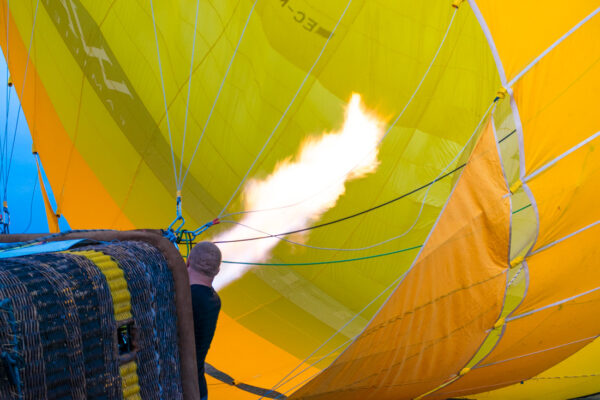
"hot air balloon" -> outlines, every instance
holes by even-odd
[[[227,280],[220,283],[223,310],[207,362],[209,393],[216,399],[443,399],[567,399],[600,392],[598,303],[600,283],[598,272],[598,155],[600,84],[600,2],[590,1],[376,0],[281,0],[209,1],[23,0],[2,2],[0,41],[39,156],[58,207],[46,206],[50,227],[65,217],[73,229],[168,228],[183,241],[215,240],[224,252]]]

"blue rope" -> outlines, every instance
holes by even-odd
[[[167,238],[172,243],[177,247],[178,239],[173,230],[167,229],[168,230],[163,230],[163,236]]]

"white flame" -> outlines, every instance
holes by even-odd
[[[323,134],[320,138],[309,138],[303,144],[299,153],[293,161],[289,159],[279,163],[272,174],[263,180],[254,180],[249,182],[245,190],[245,210],[276,209],[271,211],[246,214],[241,223],[261,231],[273,234],[305,228],[311,222],[319,218],[324,212],[333,207],[338,199],[345,191],[345,181],[358,178],[375,171],[379,164],[377,146],[383,134],[384,123],[361,107],[361,98],[359,94],[353,94],[346,109],[344,124],[341,131]],[[224,244],[220,245],[223,255],[223,259],[247,262],[264,262],[269,258],[270,252],[277,244],[279,240],[274,237],[260,240]],[[243,275],[251,267],[237,264],[224,264],[212,285],[217,289],[223,288]],[[249,230],[239,225],[213,238],[213,241],[224,241],[247,237]],[[297,204],[291,207],[275,208],[290,204]]]

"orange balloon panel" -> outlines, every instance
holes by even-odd
[[[462,369],[477,350],[487,335],[486,331],[493,326],[500,313],[508,266],[509,227],[510,205],[491,124],[488,122],[450,199],[417,261],[398,288],[360,336],[330,367],[294,394],[293,398],[304,399],[367,399],[411,399],[428,391],[450,379]]]

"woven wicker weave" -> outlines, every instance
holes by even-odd
[[[151,245],[141,242],[118,242],[82,247],[63,253],[40,254],[0,260],[0,399],[122,399],[125,391],[119,368],[125,361],[135,364],[139,381],[139,394],[144,399],[182,399],[182,392],[173,278],[163,255]],[[122,271],[130,296],[132,324],[135,330],[135,351],[127,356],[119,355],[117,343],[117,328],[125,322],[115,320],[113,298],[106,277],[94,262],[83,254],[90,250],[110,256]]]

